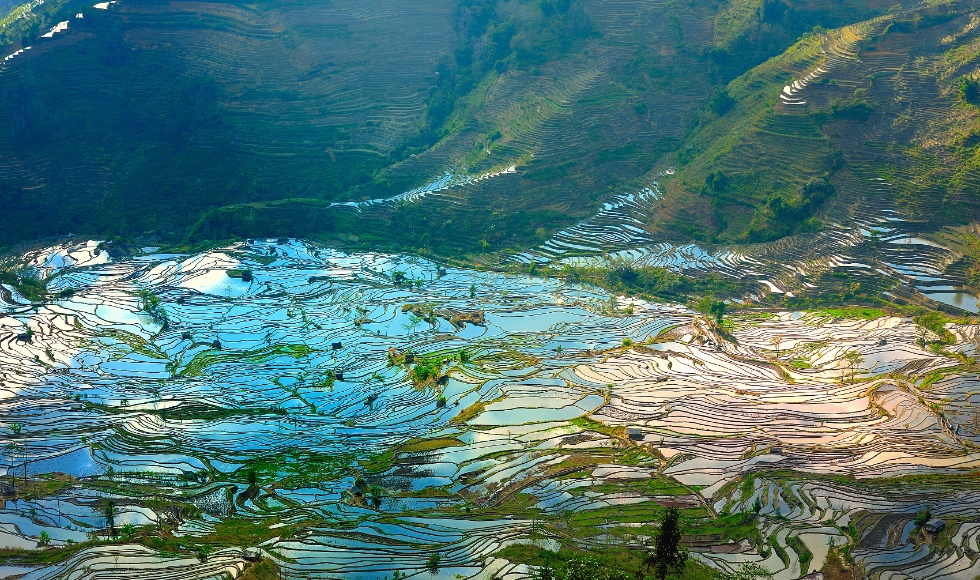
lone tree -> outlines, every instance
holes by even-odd
[[[775,350],[775,355],[776,359],[779,359],[780,347],[784,337],[780,334],[778,334],[773,336],[769,338],[769,343],[774,346]]]
[[[655,534],[653,551],[646,554],[643,561],[648,571],[652,571],[655,578],[663,580],[671,573],[680,573],[684,570],[689,554],[680,546],[681,534],[679,519],[679,512],[678,508],[668,507],[664,515],[659,529]]]
[[[845,358],[849,365],[851,370],[851,382],[853,383],[855,379],[855,366],[856,366],[864,362],[864,358],[859,352],[855,351],[850,351],[845,354]]]
[[[385,495],[386,495],[384,489],[377,485],[370,485],[369,491],[371,498],[371,503],[375,509],[380,509],[384,499]]]
[[[11,486],[14,487],[16,486],[15,477],[15,472],[14,468],[18,451],[17,445],[13,443],[9,443],[3,448],[7,454],[9,459],[10,467],[9,471],[11,478]]]
[[[109,537],[116,537],[115,520],[116,511],[113,500],[107,500],[103,507],[103,515],[105,519]]]
[[[712,303],[710,307],[710,313],[715,316],[717,324],[721,325],[726,311],[726,303],[722,301],[717,301]]]

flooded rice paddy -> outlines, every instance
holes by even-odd
[[[30,578],[217,578],[245,567],[242,548],[257,547],[291,578],[381,578],[397,570],[418,578],[527,578],[532,570],[496,555],[506,545],[533,542],[552,548],[601,541],[642,542],[662,505],[680,507],[696,521],[758,511],[752,539],[702,534],[690,541],[694,558],[721,571],[757,561],[787,580],[821,568],[831,545],[849,545],[853,558],[875,577],[972,578],[979,573],[980,491],[969,476],[980,466],[979,379],[965,362],[977,354],[977,327],[950,325],[956,343],[941,349],[922,346],[928,332],[906,319],[849,320],[820,313],[755,313],[735,316],[725,334],[681,305],[632,300],[556,279],[447,268],[420,258],[370,253],[353,255],[302,241],[256,240],[190,256],[146,253],[118,261],[94,241],[41,250],[26,257],[60,299],[33,305],[8,287],[0,295],[0,405],[3,424],[4,478],[62,481],[51,493],[9,497],[0,511],[0,546],[36,551],[43,531],[53,546],[83,543],[108,532],[103,506],[113,500],[116,528],[160,529],[187,542],[214,542],[232,521],[254,525],[241,547],[218,547],[205,559],[129,543],[89,543],[59,564],[0,568],[0,576]],[[912,521],[926,507],[947,522],[946,535],[930,539]],[[563,534],[533,534],[534,520],[566,521]],[[437,573],[425,566],[433,553],[441,556]],[[626,426],[641,430],[627,439]]]

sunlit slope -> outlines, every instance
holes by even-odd
[[[978,107],[961,93],[960,84],[978,72],[978,13],[975,4],[953,2],[899,12],[835,30],[808,35],[789,50],[730,83],[727,88],[734,105],[721,115],[713,114],[691,135],[680,155],[680,179],[671,184],[673,196],[662,219],[668,229],[718,241],[762,241],[821,228],[822,220],[848,220],[868,211],[897,211],[900,218],[930,230],[976,217]]]

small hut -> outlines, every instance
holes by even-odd
[[[940,519],[935,518],[926,522],[923,527],[925,531],[931,534],[936,534],[940,532],[944,529],[946,525],[944,521]]]
[[[643,440],[644,436],[643,432],[641,428],[636,426],[627,427],[627,434],[629,439],[637,441]]]

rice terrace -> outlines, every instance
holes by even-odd
[[[974,0],[129,0],[0,0],[0,578],[27,580],[468,580],[976,580],[980,575],[980,9]]]
[[[440,267],[428,260],[386,254],[350,254],[293,240],[254,240],[189,256],[149,252],[116,262],[94,242],[47,248],[29,255],[59,298],[40,306],[6,292],[3,351],[9,470],[16,497],[5,504],[3,537],[11,549],[32,550],[43,536],[65,559],[30,571],[26,578],[80,577],[130,561],[134,577],[217,577],[244,567],[243,548],[258,550],[293,577],[382,577],[398,570],[426,574],[433,553],[441,576],[528,573],[506,557],[556,547],[639,546],[665,506],[675,506],[698,527],[690,542],[693,563],[729,571],[744,562],[761,563],[784,578],[822,569],[829,557],[852,559],[870,573],[915,567],[925,578],[967,573],[975,566],[980,496],[972,480],[980,415],[971,405],[978,383],[970,368],[977,349],[976,325],[949,323],[939,336],[906,318],[868,309],[860,312],[764,312],[728,316],[721,325],[682,306],[629,299],[561,279]],[[926,509],[956,533],[925,537],[915,519]],[[122,541],[106,542],[108,509]]]

